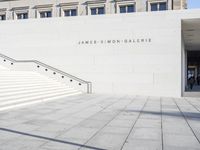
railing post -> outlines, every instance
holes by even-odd
[[[92,84],[93,83],[89,82],[87,84],[87,93],[90,94],[92,93]]]

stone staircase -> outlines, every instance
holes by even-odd
[[[78,90],[72,88],[68,86],[57,81],[40,74],[35,72],[25,71],[12,71],[2,66],[0,66],[0,111],[17,107],[33,104],[47,101],[65,97],[80,94],[82,94],[82,92]]]

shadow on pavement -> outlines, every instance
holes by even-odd
[[[72,145],[77,146],[81,146],[79,147],[95,150],[107,150],[105,149],[99,148],[91,146],[89,146],[81,144],[71,142],[67,141],[65,141],[57,139],[46,137],[38,135],[31,134],[27,133],[14,130],[4,128],[0,128],[1,131],[9,132],[13,133],[27,136],[32,137],[38,138],[51,141],[60,143]]]
[[[183,115],[179,112],[171,111],[173,112],[164,112],[148,111],[144,111],[129,109],[131,110],[126,110],[124,111],[128,113],[131,112],[138,112],[136,113],[141,112],[143,114],[157,115],[159,116],[163,115],[162,116],[164,115],[166,116],[177,117],[183,117]],[[184,115],[187,119],[200,121],[200,113],[187,112],[183,112]]]

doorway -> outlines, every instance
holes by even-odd
[[[196,51],[187,51],[187,82],[186,91],[196,92],[200,92],[200,51],[194,50]],[[193,84],[193,86],[190,85]]]

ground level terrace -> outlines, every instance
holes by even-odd
[[[148,150],[200,150],[200,98],[183,98],[179,99],[175,98],[153,97],[133,96],[125,96],[97,95],[94,94],[90,95],[82,95],[70,97],[62,99],[19,108],[0,112],[0,150],[74,150],[81,149],[101,150],[105,149],[112,150]]]

